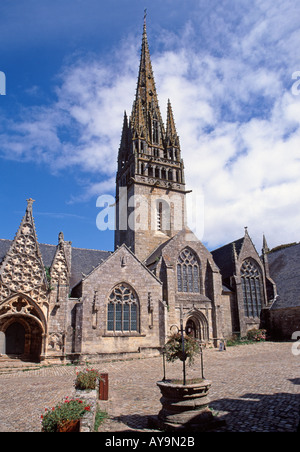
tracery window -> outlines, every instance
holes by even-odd
[[[114,332],[139,332],[139,305],[137,296],[132,288],[128,285],[124,283],[121,283],[114,288],[109,297],[107,315],[107,331]]]
[[[200,293],[200,277],[199,264],[197,259],[194,253],[186,247],[180,254],[177,263],[177,288],[179,292],[189,292]]]
[[[260,269],[254,261],[250,260],[245,260],[241,268],[241,279],[243,292],[244,308],[246,317],[259,317],[261,312],[263,296],[262,285],[262,275]]]

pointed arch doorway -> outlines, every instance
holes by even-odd
[[[23,294],[19,294],[7,300],[0,305],[0,354],[13,358],[17,358],[23,360],[29,360],[38,362],[45,357],[46,327],[46,320],[42,310],[32,299]]]
[[[191,336],[201,341],[206,343],[209,342],[209,327],[207,319],[203,313],[199,312],[193,312],[188,318],[186,322],[186,325],[185,330],[186,334]]]
[[[0,353],[13,358],[23,359],[35,361],[40,361],[42,349],[43,332],[41,326],[35,320],[35,319],[24,316],[10,316],[3,325],[0,337]]]

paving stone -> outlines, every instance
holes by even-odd
[[[277,431],[292,432],[296,431],[299,420],[300,392],[299,375],[299,356],[294,356],[291,351],[291,343],[277,343],[268,342],[234,347],[229,347],[223,352],[213,349],[204,349],[204,376],[212,382],[210,393],[210,406],[218,416],[226,420],[226,427],[221,427],[219,431],[243,432],[252,431]],[[93,367],[109,374],[109,401],[100,402],[100,407],[108,412],[109,417],[99,429],[104,432],[137,431],[148,431],[148,416],[157,415],[161,407],[159,389],[155,383],[163,377],[162,357],[93,364]],[[40,432],[40,417],[46,407],[51,407],[68,396],[72,395],[76,369],[72,366],[42,367],[25,372],[14,368],[10,374],[2,374],[0,365],[0,432]],[[181,378],[183,365],[179,362],[172,364],[166,363],[167,378]],[[200,362],[197,358],[192,368],[187,368],[188,378],[200,377]]]

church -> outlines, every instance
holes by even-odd
[[[260,327],[260,313],[276,295],[276,285],[270,276],[266,254],[260,257],[253,244],[246,227],[243,237],[212,252],[208,251],[187,225],[186,198],[189,191],[185,183],[183,155],[170,100],[167,106],[167,120],[164,126],[160,110],[149,49],[146,25],[144,21],[140,64],[136,93],[130,118],[125,112],[118,157],[115,206],[116,211],[115,248],[113,252],[74,248],[60,232],[57,245],[38,244],[33,214],[33,199],[28,200],[25,214],[13,241],[0,239],[0,356],[40,361],[59,360],[63,362],[90,359],[150,356],[158,354],[171,334],[178,331],[182,322],[185,331],[206,345],[218,346],[218,342],[235,334],[245,335],[248,330]]]

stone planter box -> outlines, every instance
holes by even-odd
[[[97,390],[86,390],[84,391],[80,390],[76,390],[74,396],[74,397],[82,400],[86,402],[90,407],[90,411],[87,411],[84,415],[80,420],[80,432],[92,432],[94,428],[97,404],[98,392]]]
[[[206,431],[213,430],[224,423],[215,417],[209,407],[209,398],[208,394],[211,386],[211,382],[207,380],[189,383],[188,380],[186,385],[180,384],[171,380],[156,382],[162,394],[161,400],[162,408],[156,419],[152,419],[151,423],[164,430],[169,431],[184,430],[199,431]]]

